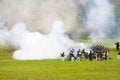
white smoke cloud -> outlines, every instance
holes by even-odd
[[[59,57],[60,53],[64,51],[67,55],[69,53],[69,49],[72,48],[77,48],[75,49],[82,48],[80,49],[85,48],[85,45],[83,43],[79,43],[75,42],[69,38],[69,36],[65,34],[64,23],[61,21],[56,21],[52,24],[52,28],[50,33],[45,35],[46,34],[43,34],[39,32],[29,32],[27,29],[27,25],[26,27],[25,23],[21,22],[16,23],[12,28],[13,29],[8,30],[3,23],[5,23],[1,21],[0,36],[0,45],[10,45],[14,46],[18,48],[18,50],[16,50],[13,54],[13,58],[17,60],[31,60],[35,59],[33,60],[40,59],[54,59]]]
[[[66,35],[63,33],[65,32],[64,29],[64,25],[62,21],[55,21],[53,24],[52,29],[50,33],[46,35],[44,35],[38,32],[31,32],[25,31],[22,35],[22,37],[20,41],[20,49],[14,52],[13,58],[19,60],[24,60],[39,59],[54,59],[59,57],[60,53],[64,51],[67,52],[68,52],[68,50],[71,46],[74,47],[72,46],[76,47],[74,46],[81,48],[85,47],[84,45],[79,43],[79,44],[76,43],[72,40]]]
[[[0,19],[0,45],[4,46],[2,45],[8,45],[9,43],[9,38],[10,36],[9,31],[8,31],[6,26],[5,25],[5,21],[2,19]]]
[[[67,1],[61,0],[50,0],[52,1],[46,0],[33,0],[35,1],[29,0],[22,0],[18,1],[14,0],[10,1],[9,0],[3,1],[4,0],[0,1],[0,7],[1,11],[0,16],[2,16],[5,20],[6,18],[6,23],[3,27],[1,26],[0,36],[1,42],[0,40],[0,44],[4,45],[9,44],[9,45],[13,45],[19,48],[19,50],[15,51],[15,52],[13,56],[14,59],[24,60],[27,59],[37,59],[56,58],[62,51],[66,51],[70,46],[74,46],[77,44],[78,46],[78,44],[71,40],[69,38],[65,33],[70,31],[77,30],[75,29],[78,28],[77,17],[78,13],[76,7],[76,6],[73,1],[74,0],[65,0]],[[58,20],[58,19],[62,20],[64,23],[64,29],[60,27],[63,26],[63,23],[58,21],[58,22],[54,24],[53,25],[54,21]],[[24,22],[22,23],[17,23],[19,22]],[[41,33],[46,33],[46,35]],[[73,33],[78,32],[76,31]],[[27,29],[26,27],[27,24]]]
[[[9,38],[10,34],[9,33],[6,29],[2,29],[2,31],[0,28],[0,45],[4,46],[2,45],[8,45],[9,43]]]
[[[105,38],[110,35],[111,35],[112,32],[110,31],[114,28],[115,24],[114,21],[115,21],[114,17],[115,18],[114,14],[113,7],[109,2],[108,0],[93,0],[93,2],[89,9],[88,10],[86,23],[87,23],[86,25],[89,30],[91,30],[91,35],[90,33],[89,37],[94,40],[96,39]]]
[[[17,22],[9,32],[11,41],[11,43],[12,45],[19,46],[19,45],[22,35],[26,30],[26,25],[24,23],[20,22],[18,24]]]
[[[9,27],[13,27],[14,24],[18,22],[22,22],[27,23],[25,24],[29,26],[28,27],[29,31],[38,31],[44,33],[49,33],[50,30],[51,32],[51,25],[55,20],[59,20],[60,19],[66,23],[64,23],[65,25],[66,31],[69,32],[75,28],[72,27],[78,27],[77,24],[78,24],[77,21],[77,16],[78,10],[77,12],[76,6],[73,1],[74,0],[65,0],[67,1],[61,0],[33,0],[35,1],[31,0],[21,0],[19,1],[15,0],[9,1],[11,0],[0,0],[0,9],[1,11],[0,16],[1,16],[6,19],[6,25]]]
[[[21,23],[16,23],[11,30],[8,30],[8,27],[4,27],[6,26],[1,24],[4,22],[2,20],[1,23],[0,23],[2,27],[0,29],[0,45],[5,46],[7,46],[12,45],[17,47],[18,45],[19,47],[19,43],[22,35],[25,30],[26,32],[26,27],[24,23],[20,22]]]
[[[95,40],[105,38],[111,37],[114,34],[112,34],[115,28],[115,15],[113,6],[110,2],[109,0],[75,0],[77,4],[79,7],[80,15],[82,16],[82,20],[84,24],[84,29],[83,27],[84,32],[82,33],[87,32],[89,33],[88,39],[89,38],[93,40]]]
[[[20,48],[18,49],[20,50],[15,51],[13,57],[14,59],[21,60],[42,59],[52,59],[57,58],[62,51],[68,52],[67,51],[68,49],[72,47],[76,47],[85,48],[84,44],[79,43],[75,42],[69,38],[70,37],[65,34],[66,33],[70,31],[73,37],[81,34],[82,30],[86,29],[90,31],[89,35],[90,39],[96,39],[103,38],[110,35],[111,31],[114,26],[114,14],[113,7],[109,2],[108,0],[76,0],[81,7],[79,7],[79,8],[81,12],[83,7],[85,13],[81,18],[78,14],[77,8],[73,0],[65,0],[67,1],[61,0],[19,0],[21,1],[13,0],[12,1],[6,0],[1,0],[0,3],[0,7],[1,11],[0,16],[4,17],[6,20],[6,25],[4,20],[0,22],[0,44],[3,45],[13,45]],[[85,28],[84,29],[78,28],[78,24],[80,24],[79,26],[80,28],[82,24],[84,24]],[[82,17],[83,19],[84,22],[82,23],[80,22],[78,23],[78,17],[80,21]],[[15,24],[12,28],[8,29],[9,26],[13,25],[14,24]],[[43,34],[40,32],[46,32],[49,34]],[[57,20],[63,20],[61,21],[55,21]],[[74,34],[77,33],[79,34]]]

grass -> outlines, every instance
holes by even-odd
[[[85,40],[87,39],[83,40],[80,40],[80,42],[85,42],[85,43],[88,47],[92,44],[101,44],[109,48],[115,48],[115,43],[118,41],[120,41],[120,38],[116,38],[114,39],[105,39],[93,40]]]
[[[66,61],[62,62],[62,61],[58,59],[54,60],[25,60],[21,61],[17,60],[13,60],[12,56],[12,52],[10,53],[7,52],[3,50],[0,50],[0,80],[120,80],[120,59],[119,61],[116,57],[117,55],[117,51],[115,49],[111,49],[110,55],[109,56],[113,58],[112,60],[102,61],[88,61],[90,60],[76,61],[72,62]]]

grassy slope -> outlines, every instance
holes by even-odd
[[[101,44],[105,46],[106,47],[111,48],[115,48],[115,43],[118,41],[120,41],[120,38],[116,38],[114,39],[105,39],[93,40],[83,40],[85,39],[79,41],[82,42],[83,42],[87,45],[88,49],[91,45],[91,43],[94,44]]]
[[[120,60],[116,59],[116,56],[117,54],[115,49],[111,49],[111,51],[110,56],[114,58],[112,60],[102,61],[91,61],[93,62],[87,61],[79,61],[69,62],[67,61],[63,62],[59,60],[35,60],[23,61],[13,60],[12,58],[12,54],[5,52],[1,50],[0,51],[0,80],[107,80],[120,80]]]

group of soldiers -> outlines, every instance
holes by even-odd
[[[91,58],[92,56],[94,57],[89,59],[91,60],[94,59],[103,60],[107,60],[108,55],[110,51],[109,48],[105,47],[101,45],[96,45],[92,47],[91,46],[90,54]]]
[[[68,55],[67,56],[67,60],[69,61],[80,60],[85,59],[89,59],[90,61],[95,60],[107,60],[109,52],[110,51],[109,48],[105,47],[101,45],[95,45],[91,47],[89,52],[88,52],[84,49],[80,50],[79,48],[78,51],[74,51],[76,50],[73,48],[70,50]],[[63,52],[62,54],[61,52],[61,58],[63,62],[65,57],[65,52]]]

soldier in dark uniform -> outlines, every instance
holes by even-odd
[[[118,41],[114,44],[116,45],[116,50],[119,51],[119,47],[120,45]]]
[[[93,51],[91,49],[89,55],[89,60],[92,61],[93,59]]]
[[[120,51],[119,50],[118,55],[120,55]]]
[[[117,57],[119,60],[120,58],[120,52],[119,50]]]
[[[73,47],[70,51],[68,60],[73,61],[74,61],[75,57],[74,55],[74,51]]]
[[[61,54],[61,60],[64,61],[65,54],[63,54],[66,52],[64,52],[62,53]]]
[[[80,48],[77,52],[77,60],[80,60]]]

